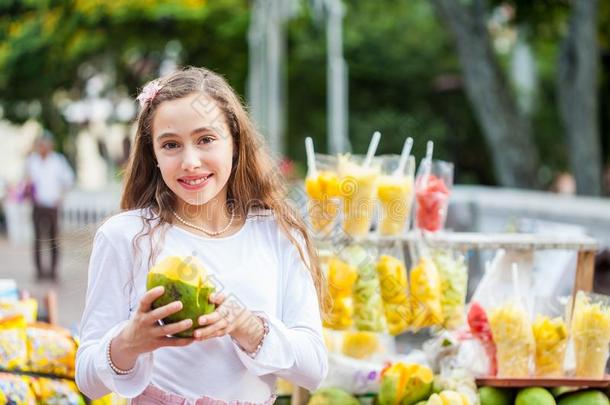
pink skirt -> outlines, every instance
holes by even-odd
[[[195,400],[191,400],[175,394],[169,393],[153,385],[149,385],[139,396],[131,400],[131,405],[159,405],[163,404],[200,405],[270,405],[274,403],[277,395],[274,395],[266,401],[262,403],[257,403],[245,401],[231,401],[230,403],[225,401],[204,396]]]

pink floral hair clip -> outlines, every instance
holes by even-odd
[[[151,102],[156,96],[163,86],[157,80],[153,80],[146,85],[138,96],[137,99],[139,103],[141,108],[144,108],[148,102]]]

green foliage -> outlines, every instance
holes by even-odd
[[[345,2],[347,10],[344,22],[344,53],[349,72],[349,135],[354,153],[365,153],[372,133],[379,129],[383,134],[378,153],[400,153],[406,135],[414,137],[414,153],[419,160],[425,153],[426,140],[435,141],[435,157],[456,162],[458,182],[493,183],[486,147],[461,87],[458,62],[450,42],[435,16],[429,2],[424,0],[365,2],[351,0]],[[289,155],[296,160],[305,156],[303,138],[312,135],[318,151],[326,151],[326,77],[325,26],[311,24],[309,16],[305,15],[290,24],[288,85],[289,89]]]
[[[21,121],[28,118],[21,107],[24,101],[39,100],[42,104],[42,119],[57,132],[67,132],[66,123],[54,124],[47,116],[59,114],[44,111],[54,109],[51,100],[57,90],[64,89],[77,95],[83,91],[78,70],[87,62],[99,63],[108,60],[116,71],[117,84],[128,88],[131,95],[146,81],[154,76],[168,42],[178,41],[185,50],[181,56],[185,64],[205,65],[223,72],[242,92],[246,73],[247,46],[245,37],[248,21],[247,0],[231,0],[207,3],[203,0],[176,0],[152,1],[148,0],[101,2],[94,0],[59,0],[54,1],[20,1],[6,2],[1,5],[0,30],[0,100],[6,117],[15,121]]]
[[[208,67],[223,74],[238,92],[244,97],[248,65],[247,38],[250,2],[246,0],[118,0],[102,2],[95,0],[0,0],[0,102],[6,118],[21,122],[29,116],[32,99],[40,104],[40,119],[60,137],[69,135],[69,129],[52,101],[58,91],[79,99],[84,89],[83,67],[88,65],[111,66],[117,85],[133,97],[144,83],[155,76],[164,54],[170,48],[179,53],[181,64]],[[414,153],[419,159],[424,155],[426,140],[435,141],[435,156],[455,162],[457,182],[495,184],[488,149],[464,92],[459,63],[452,42],[436,17],[429,0],[391,0],[369,1],[344,0],[346,11],[344,22],[344,54],[348,66],[349,88],[349,133],[354,153],[364,153],[373,131],[380,130],[383,135],[379,153],[398,153],[406,135],[415,137]],[[327,112],[326,65],[326,34],[324,21],[314,21],[310,8],[305,6],[302,13],[287,25],[287,153],[300,164],[305,156],[303,138],[312,136],[319,151],[326,151]],[[568,168],[568,154],[556,108],[555,89],[557,56],[560,42],[566,32],[570,10],[570,0],[493,0],[488,2],[493,7],[501,4],[514,6],[516,14],[511,24],[522,27],[535,56],[539,81],[532,121],[543,164],[552,172]],[[609,88],[608,59],[607,55],[601,69],[602,119],[606,160],[610,159]],[[605,55],[610,52],[610,1],[600,1],[599,26],[600,47]],[[460,0],[464,6],[473,7],[478,1]],[[508,66],[505,54],[502,65]]]

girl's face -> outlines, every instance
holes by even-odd
[[[213,99],[204,93],[198,92],[182,98],[163,102],[158,106],[153,118],[152,126],[153,148],[163,180],[173,193],[189,205],[203,205],[215,198],[222,200],[226,199],[227,186],[232,167],[233,149],[233,141],[223,113]]]

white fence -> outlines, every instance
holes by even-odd
[[[515,231],[528,225],[523,218],[574,225],[585,230],[586,234],[597,239],[602,247],[610,247],[610,199],[564,196],[550,193],[474,186],[456,186],[452,194],[448,222],[448,227],[456,231],[493,232]],[[61,213],[61,228],[67,231],[95,225],[107,217],[119,211],[120,185],[115,185],[106,190],[93,192],[80,190],[74,190],[66,196]],[[31,215],[31,207],[27,204],[20,204],[4,202],[4,206],[10,240],[18,243],[30,241],[32,236]]]
[[[68,193],[63,202],[59,220],[61,231],[67,231],[80,230],[84,227],[94,227],[106,218],[119,211],[120,186],[114,186],[105,191],[93,191],[74,190]],[[19,203],[12,201],[5,201],[3,205],[7,226],[8,236],[11,243],[20,244],[28,243],[33,239],[32,208],[30,203]]]

